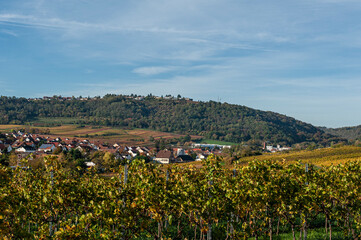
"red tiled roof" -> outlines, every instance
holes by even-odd
[[[156,158],[169,158],[173,157],[173,153],[170,151],[166,150],[162,150],[158,152],[156,156]]]

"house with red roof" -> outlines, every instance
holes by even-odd
[[[175,159],[172,151],[166,150],[162,150],[157,153],[157,154],[153,159],[153,161],[157,163],[166,164],[173,163]]]

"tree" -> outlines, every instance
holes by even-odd
[[[0,155],[0,165],[7,166],[9,166],[9,155],[10,154],[6,153],[6,149],[5,152]]]
[[[53,153],[57,155],[63,152],[63,151],[62,147],[57,147],[54,151]]]
[[[117,166],[117,162],[115,157],[114,154],[107,152],[106,152],[103,157],[103,165],[106,169],[107,170],[111,170],[109,169],[113,168]]]
[[[18,157],[15,153],[11,153],[9,157],[9,165],[12,166],[17,166],[18,164]]]
[[[151,158],[149,156],[139,155],[140,156],[136,156],[134,160],[142,160],[140,161],[144,160],[145,163],[147,163],[151,162]]]

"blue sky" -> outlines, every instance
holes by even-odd
[[[258,109],[278,112],[318,126],[336,127],[357,125],[361,124],[361,2],[354,0],[304,0],[300,1],[284,0],[263,1],[257,0],[114,0],[1,0],[0,8],[0,95],[11,96],[36,97],[56,95],[71,96],[96,96],[108,93],[125,94],[181,95],[204,101],[213,100],[243,105]]]

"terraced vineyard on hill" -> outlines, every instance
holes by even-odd
[[[280,161],[284,161],[289,164],[298,162],[307,163],[316,165],[321,166],[327,166],[347,163],[349,161],[357,161],[361,160],[361,147],[351,146],[341,146],[343,147],[331,148],[324,148],[312,150],[293,151],[286,153],[270,153],[257,156],[245,157],[240,159],[240,163],[247,163],[255,160],[260,161],[267,160]]]
[[[82,125],[72,124],[65,124],[67,125],[44,127],[39,126],[21,125],[0,125],[0,132],[7,133],[12,131],[10,130],[15,130],[24,129],[28,132],[34,131],[38,131],[47,135],[48,136],[59,137],[63,138],[67,137],[72,138],[72,137],[85,138],[111,143],[115,142],[124,144],[137,145],[150,145],[155,144],[149,139],[153,139],[157,140],[161,139],[168,140],[177,139],[186,135],[167,132],[162,132],[153,130],[145,129],[125,129],[117,127],[97,126]],[[196,136],[192,135],[191,137],[193,140],[197,140],[201,138],[201,136]]]

